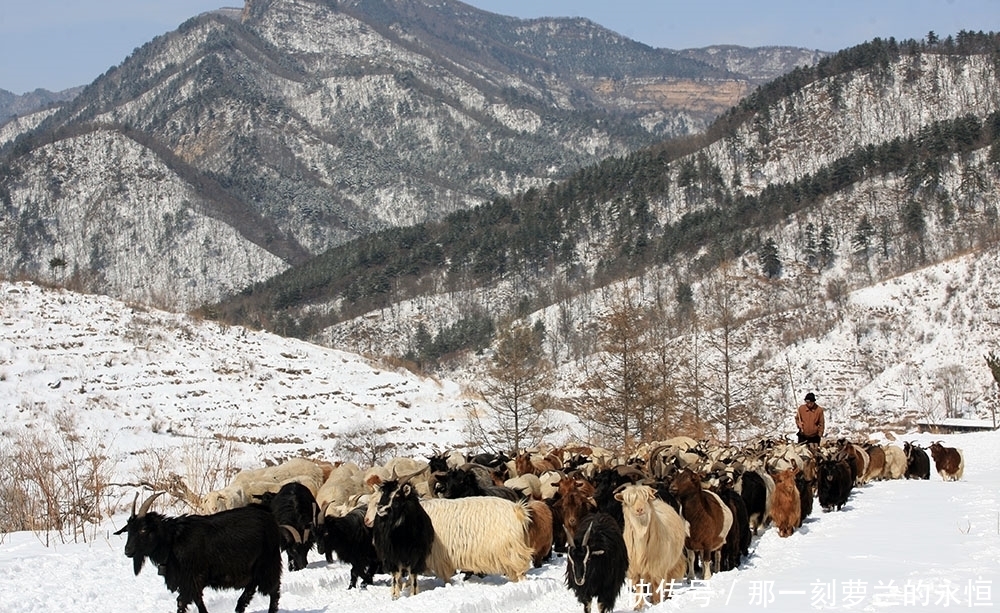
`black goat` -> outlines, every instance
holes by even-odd
[[[743,500],[748,514],[748,519],[753,535],[757,535],[760,527],[765,526],[769,520],[768,486],[761,474],[753,470],[747,470],[742,473],[738,481],[736,488]],[[772,481],[770,487],[773,491],[774,486]]]
[[[796,474],[795,480],[796,486],[799,492],[800,504],[800,519],[803,523],[812,512],[815,495],[814,483],[808,480],[801,471]]]
[[[364,522],[373,529],[374,546],[385,570],[392,573],[392,599],[398,599],[401,595],[404,573],[408,575],[411,596],[418,593],[417,575],[425,570],[427,558],[430,553],[435,536],[434,528],[429,516],[421,505],[415,488],[409,484],[409,477],[397,478],[393,473],[393,478],[382,483],[380,487],[381,493],[376,503],[369,505]]]
[[[924,449],[918,445],[904,442],[904,451],[907,461],[907,465],[904,475],[906,479],[930,479],[930,458]]]
[[[296,482],[285,483],[276,493],[266,493],[259,497],[262,503],[269,506],[282,531],[282,549],[286,552],[289,571],[297,571],[305,568],[308,564],[308,553],[316,542],[314,524],[318,506],[312,492],[303,484]]]
[[[634,483],[644,475],[632,466],[619,466],[614,468],[600,470],[593,476],[594,492],[593,498],[597,506],[597,511],[609,514],[620,526],[624,526],[624,520],[621,502],[615,499],[615,494],[624,485]]]
[[[319,553],[325,555],[327,563],[332,563],[334,553],[343,562],[351,565],[351,577],[348,589],[355,588],[359,576],[362,580],[362,587],[372,584],[374,574],[379,568],[378,556],[374,546],[372,529],[365,524],[366,508],[362,506],[354,509],[343,517],[326,516],[324,512],[319,513],[316,521],[317,535],[317,549]]]
[[[282,567],[279,528],[269,508],[262,505],[251,505],[206,516],[190,516],[168,517],[148,510],[154,499],[164,492],[151,495],[136,512],[134,499],[131,515],[125,526],[114,534],[128,533],[124,553],[133,560],[134,571],[137,576],[147,558],[156,565],[169,590],[177,593],[177,613],[184,613],[191,602],[195,603],[200,613],[207,613],[202,594],[205,587],[243,589],[236,606],[235,613],[243,613],[256,591],[270,598],[268,612],[277,613]]]
[[[512,460],[504,453],[484,453],[486,452],[475,455],[468,462],[484,466],[494,471],[506,471],[506,464]]]
[[[431,474],[445,472],[452,467],[449,463],[450,454],[442,452],[427,456],[428,464],[428,469]]]
[[[443,498],[454,499],[475,496],[495,496],[516,502],[525,497],[521,493],[509,487],[492,485],[484,486],[472,471],[459,468],[453,468],[436,475],[435,490],[436,495]]]
[[[835,507],[838,511],[845,505],[853,488],[853,481],[851,469],[846,458],[838,457],[839,458],[826,459],[819,462],[817,467],[818,483],[818,500],[822,508],[827,512]]]
[[[748,514],[743,498],[734,488],[734,479],[727,474],[720,477],[717,494],[729,508],[733,516],[733,522],[727,535],[726,542],[723,546],[721,560],[721,570],[731,570],[739,567],[745,557],[749,556],[749,547],[752,537]]]
[[[620,525],[609,514],[598,512],[586,517],[579,525],[575,535],[566,530],[568,544],[565,580],[568,588],[573,591],[578,601],[583,604],[585,613],[590,613],[593,598],[597,598],[600,613],[611,612],[614,608],[615,602],[625,580],[629,563],[628,554]]]

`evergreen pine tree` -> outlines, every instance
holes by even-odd
[[[875,229],[867,215],[863,215],[855,229],[852,239],[852,250],[855,255],[867,261],[871,245],[871,241],[875,234]]]
[[[807,265],[812,268],[816,268],[818,263],[815,226],[810,221],[805,228],[805,245],[803,253]]]
[[[770,279],[775,279],[781,275],[783,266],[779,256],[777,244],[773,238],[769,238],[761,248],[758,254],[763,273]]]
[[[828,224],[824,224],[820,232],[818,258],[822,269],[828,268],[832,265],[835,258],[833,232],[832,227]]]

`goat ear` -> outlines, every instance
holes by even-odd
[[[412,487],[409,483],[405,483],[402,487],[401,489],[404,496],[408,496],[410,495],[412,491]]]
[[[616,500],[622,501],[622,494],[623,492],[629,484],[621,484],[614,490],[613,494]]]

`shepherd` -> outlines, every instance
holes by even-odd
[[[798,430],[797,435],[799,443],[812,443],[819,444],[825,432],[825,428],[824,409],[816,403],[816,397],[814,393],[810,392],[806,394],[804,404],[800,405],[797,410],[795,419]]]

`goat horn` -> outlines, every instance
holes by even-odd
[[[136,503],[139,496],[139,492],[136,492],[132,505],[131,512],[131,517],[135,518],[136,514]]]
[[[159,496],[165,493],[165,491],[162,491],[155,493],[145,500],[140,507],[137,513],[134,512],[134,507],[135,499],[133,505],[133,515],[136,517],[141,517],[145,516],[149,509],[153,501]],[[137,492],[136,499],[139,497]]]
[[[615,468],[620,476],[627,477],[632,477],[637,476],[644,477],[645,473],[631,465],[622,465]]]
[[[326,512],[327,508],[332,504],[332,500],[324,503],[321,508],[320,508],[316,517],[316,525],[323,525],[325,520]]]
[[[564,525],[563,527],[566,534],[569,548],[575,548],[575,545],[572,532]]]
[[[429,471],[429,464],[409,474],[405,475],[401,478],[401,482],[408,482],[414,478],[428,471]]]
[[[304,543],[304,539],[302,535],[300,535],[296,528],[290,525],[286,524],[282,524],[279,526],[289,532],[293,539],[295,543],[300,544]]]
[[[652,473],[658,466],[657,461],[660,455],[665,449],[669,448],[669,445],[665,444],[660,444],[653,448],[648,454],[647,469]]]

